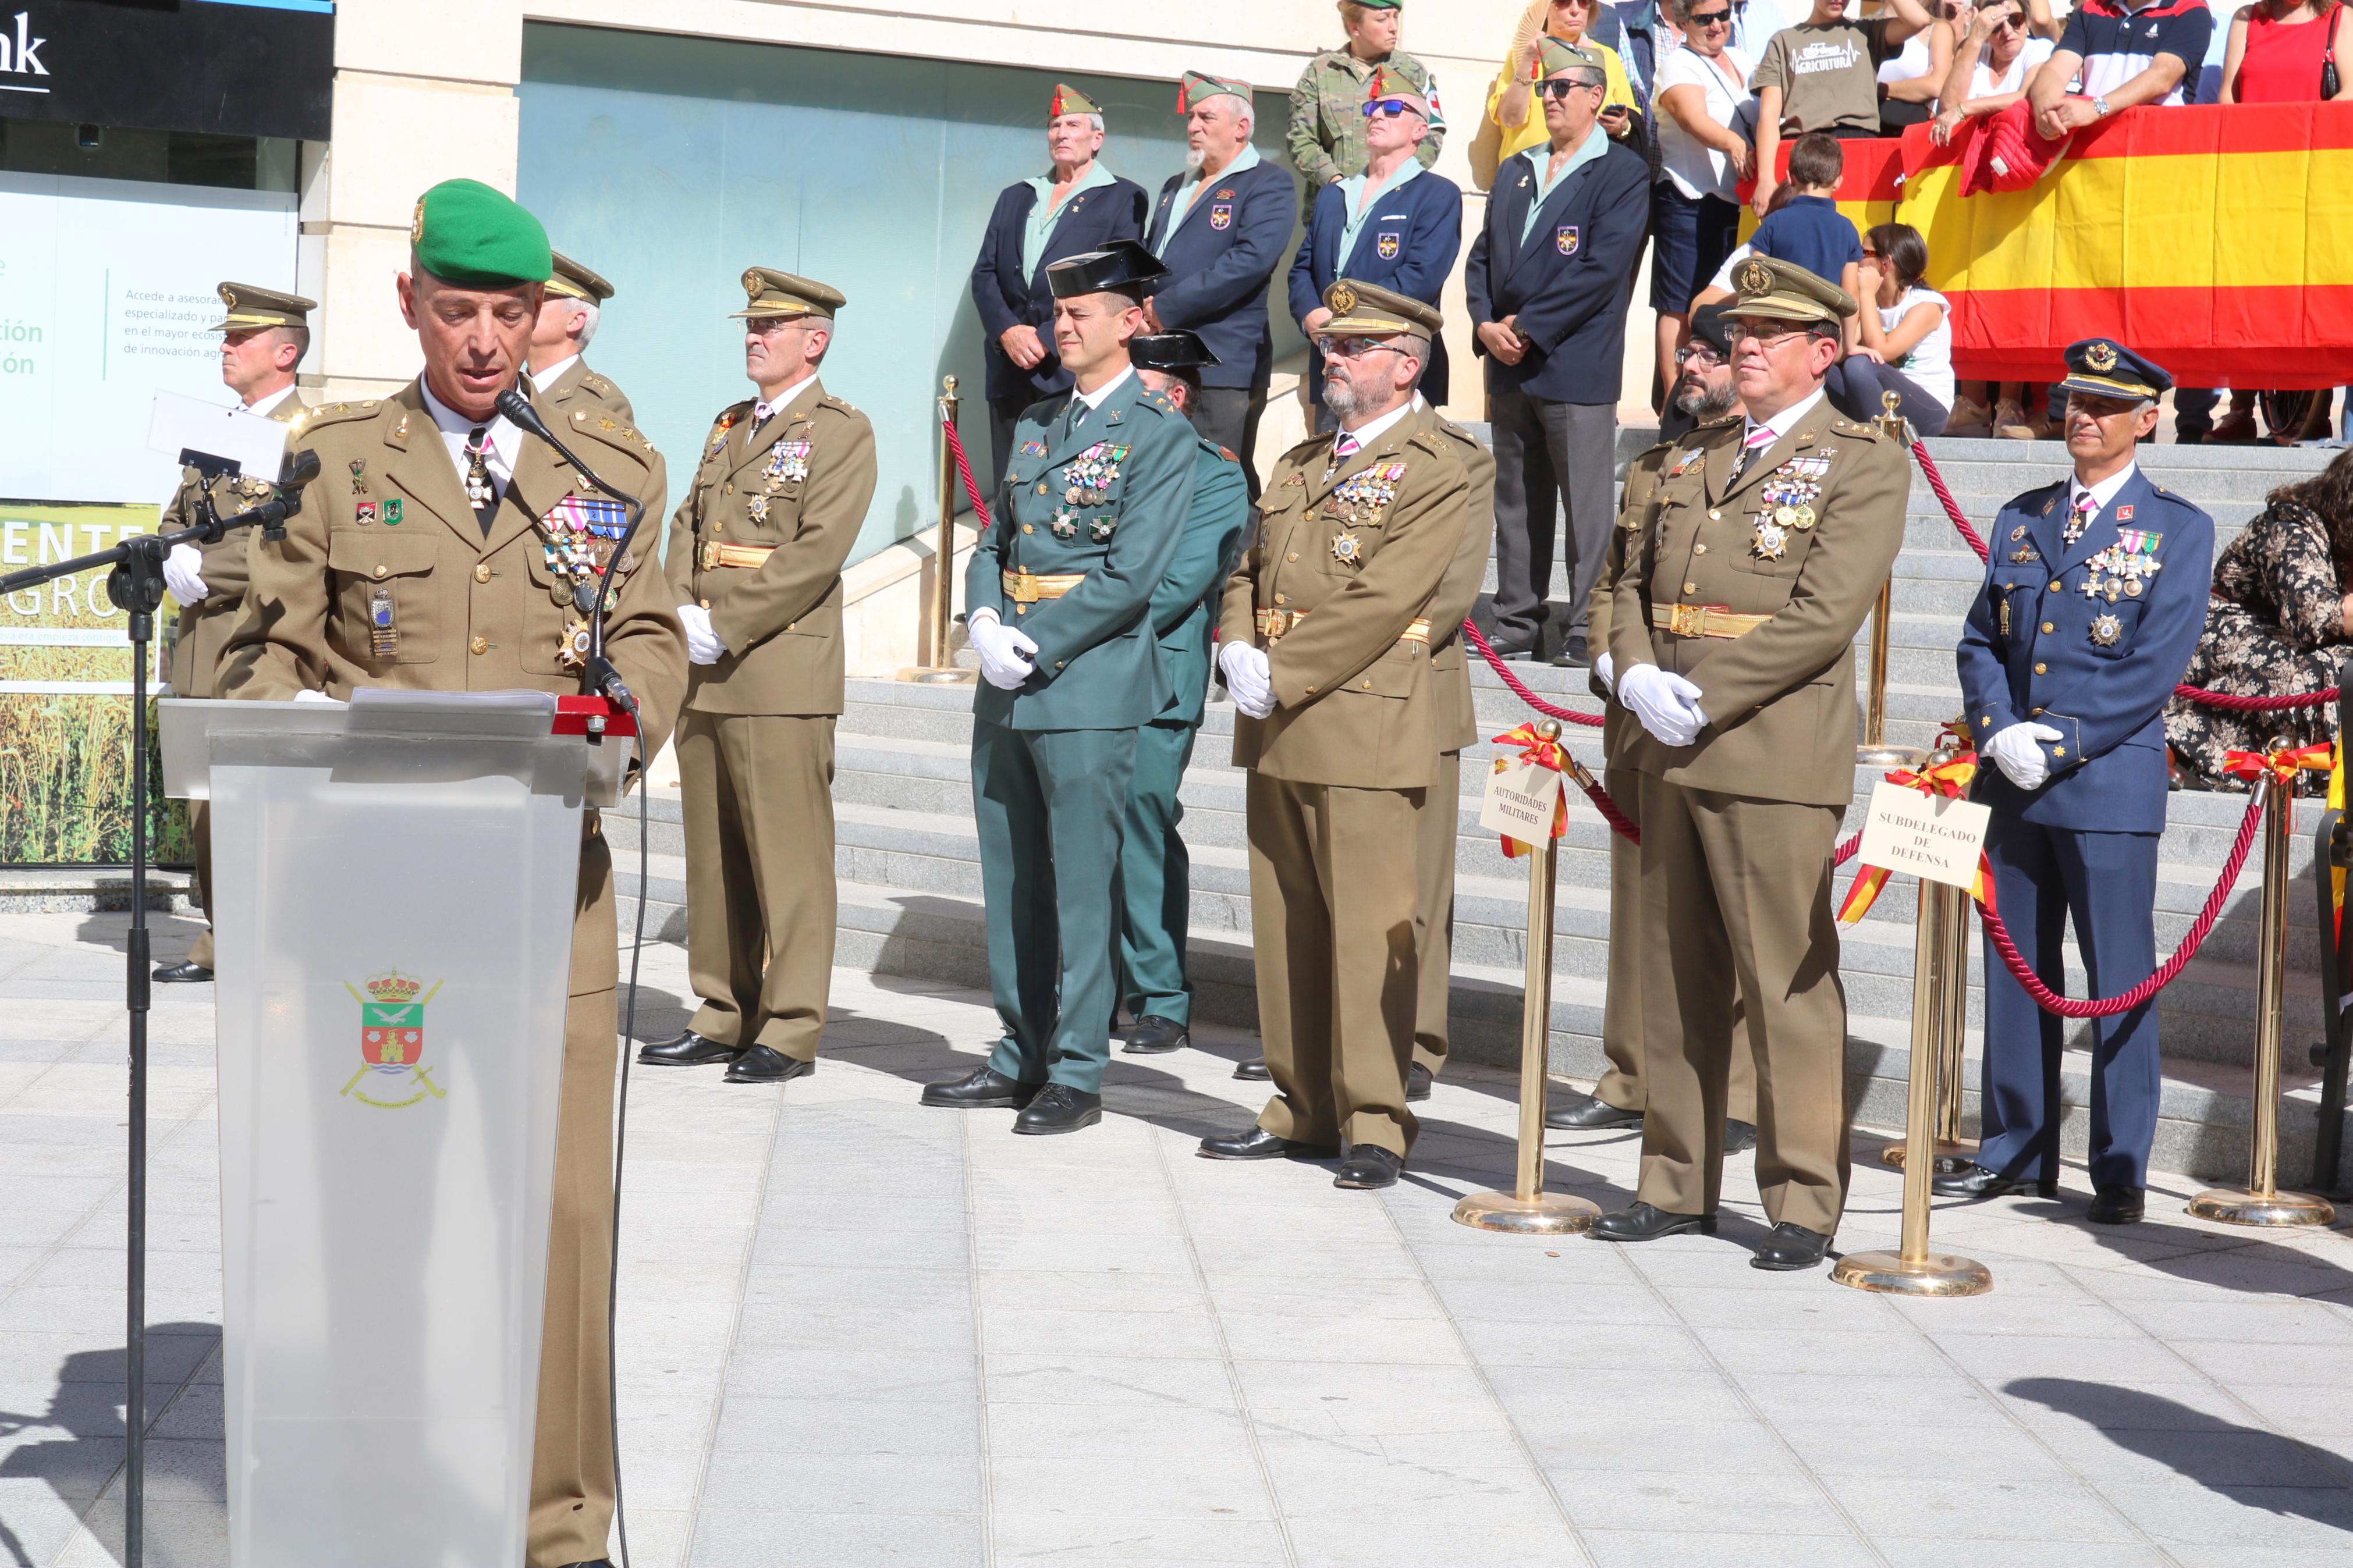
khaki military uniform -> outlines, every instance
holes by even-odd
[[[1266,1132],[1300,1142],[1373,1144],[1405,1156],[1419,1128],[1404,1100],[1420,996],[1424,816],[1440,812],[1452,827],[1457,798],[1440,795],[1441,761],[1469,710],[1467,672],[1459,662],[1441,673],[1430,651],[1441,592],[1479,511],[1474,474],[1460,441],[1431,409],[1418,407],[1334,468],[1329,438],[1312,438],[1283,455],[1262,494],[1261,534],[1229,583],[1221,620],[1226,637],[1251,636],[1267,651],[1276,710],[1262,721],[1238,716],[1233,762],[1249,769],[1247,806],[1260,1026],[1276,1093],[1259,1121]]]
[[[1834,1234],[1848,1181],[1844,1079],[1846,1015],[1830,896],[1835,837],[1852,792],[1858,714],[1852,642],[1902,543],[1908,468],[1901,447],[1820,400],[1734,475],[1745,426],[1733,421],[1687,436],[1663,463],[1648,531],[1632,540],[1611,602],[1610,648],[1620,683],[1637,664],[1654,663],[1695,683],[1708,724],[1691,746],[1670,747],[1629,721],[1619,766],[1640,776],[1642,1068],[1648,1095],[1640,1198],[1671,1213],[1709,1213],[1716,1209],[1736,1005],[1758,1068],[1757,1177],[1767,1218]],[[1811,490],[1799,513],[1785,498]]]
[[[575,413],[587,412],[592,421],[608,416],[623,426],[637,424],[629,399],[614,382],[587,366],[584,357],[575,356],[552,385],[536,390],[535,402],[552,426],[561,429]]]
[[[197,605],[182,605],[174,621],[168,683],[174,695],[194,699],[216,696],[216,669],[240,608],[248,581],[248,552],[259,531],[243,527],[199,547],[206,597]],[[188,962],[210,971],[216,959],[210,917],[211,866],[208,801],[189,802],[197,902],[207,922],[192,944]],[[224,519],[241,513],[273,493],[266,476],[214,480],[210,489],[216,513]],[[180,487],[162,512],[158,531],[167,533],[199,522],[200,478],[193,468],[184,470]],[[283,423],[295,424],[310,408],[299,392],[290,390],[267,416]]]
[[[751,401],[727,408],[712,425],[692,485],[671,521],[665,567],[679,603],[702,605],[728,651],[715,665],[691,667],[678,744],[686,835],[690,980],[703,1003],[689,1027],[730,1047],[766,1047],[797,1060],[814,1060],[825,1024],[837,921],[833,812],[834,730],[845,699],[841,571],[878,484],[871,422],[812,378],[755,429]]]
[[[1609,944],[1602,1037],[1607,1069],[1594,1090],[1597,1097],[1618,1109],[1642,1112],[1647,1104],[1642,1071],[1641,880],[1639,847],[1613,830],[1609,841],[1610,868]],[[1598,652],[1609,648],[1610,604],[1630,545],[1647,537],[1654,517],[1657,485],[1665,462],[1682,449],[1674,440],[1657,444],[1630,461],[1624,479],[1620,510],[1589,605],[1589,647]],[[1639,774],[1620,763],[1625,749],[1641,726],[1596,678],[1594,694],[1606,699],[1602,733],[1607,790],[1630,820],[1639,814]],[[1734,1120],[1753,1123],[1756,1119],[1756,1079],[1753,1058],[1746,1049],[1734,1049],[1729,1061],[1727,1114]],[[1743,423],[1736,415],[1727,421],[1736,427]]]
[[[253,542],[250,585],[220,668],[219,696],[285,700],[308,689],[343,700],[357,686],[438,690],[578,689],[571,581],[551,566],[536,521],[568,502],[594,500],[550,448],[526,437],[485,536],[442,439],[414,383],[389,400],[330,405],[312,413],[298,444],[317,453],[322,469],[281,543]],[[593,813],[586,818],[571,961],[527,1558],[533,1568],[595,1561],[606,1554],[614,1496],[607,1302],[612,1248],[612,1107],[617,1044],[617,931],[610,856]],[[660,746],[686,686],[683,636],[641,527],[607,623],[607,655],[638,700],[648,755]],[[564,421],[565,439],[605,478],[658,514],[667,499],[664,463],[643,436],[576,411]]]

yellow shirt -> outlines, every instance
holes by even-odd
[[[1492,86],[1486,100],[1485,117],[1497,124],[1501,136],[1497,155],[1498,164],[1524,150],[1549,141],[1539,99],[1532,89],[1525,121],[1518,126],[1503,124],[1496,115],[1500,100],[1514,80],[1514,62],[1507,60]],[[1588,37],[1574,47],[1599,55],[1604,68],[1606,81],[1604,105],[1620,105],[1639,113],[1639,107],[1618,52]]]

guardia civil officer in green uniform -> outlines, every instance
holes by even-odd
[[[399,304],[422,349],[423,374],[385,399],[326,405],[307,418],[297,445],[316,454],[322,468],[280,543],[255,540],[249,587],[219,670],[219,696],[282,701],[312,690],[340,700],[360,687],[448,691],[577,691],[585,625],[574,608],[577,585],[613,563],[617,595],[607,619],[606,654],[636,698],[648,755],[659,752],[687,681],[685,642],[649,537],[642,532],[617,562],[622,505],[589,489],[554,451],[496,413],[497,395],[518,385],[552,256],[541,224],[509,198],[474,181],[452,180],[426,192],[413,217],[410,268],[396,279]],[[609,850],[591,812],[581,847],[561,1079],[525,1561],[528,1568],[604,1568],[616,1494],[607,1305],[612,1254],[612,1114],[618,1038],[617,903]],[[659,452],[634,428],[572,416],[564,437],[601,476],[658,517],[667,496]],[[366,920],[364,900],[321,919]]]
[[[1134,782],[1128,797],[1121,853],[1123,911],[1119,946],[1124,1003],[1134,1023],[1126,1032],[1124,1050],[1135,1054],[1166,1053],[1188,1043],[1191,990],[1185,969],[1189,900],[1189,856],[1177,826],[1183,816],[1178,792],[1202,718],[1219,599],[1247,522],[1247,489],[1239,461],[1233,452],[1197,437],[1193,497],[1176,557],[1152,598],[1149,617],[1173,692],[1164,711],[1139,731]],[[1129,357],[1142,381],[1188,416],[1199,389],[1199,367],[1218,362],[1196,333],[1178,330],[1132,339]]]
[[[292,425],[309,407],[295,388],[297,368],[311,342],[307,316],[316,302],[301,297],[237,282],[223,282],[216,288],[227,315],[210,330],[221,332],[222,379],[238,395],[244,411]],[[207,544],[176,544],[167,555],[164,569],[167,585],[180,607],[171,642],[170,689],[177,697],[216,697],[216,668],[243,599],[248,581],[248,552],[257,531],[242,528]],[[190,805],[197,901],[208,919],[185,962],[156,966],[153,978],[164,983],[208,982],[214,978],[214,941],[209,921],[211,874],[208,802]],[[268,475],[216,479],[209,489],[216,514],[225,518],[242,511],[271,493]],[[186,468],[158,524],[164,532],[196,524],[206,484],[194,468]]]
[[[1122,240],[1051,267],[1057,353],[1076,379],[1072,394],[1031,405],[1019,421],[995,521],[976,547],[966,581],[969,634],[985,678],[976,696],[972,763],[992,985],[1004,1035],[987,1063],[963,1079],[927,1087],[923,1103],[949,1107],[1020,1107],[1016,1131],[1054,1134],[1100,1121],[1100,1089],[1116,990],[1113,954],[1120,839],[1140,731],[1168,710],[1172,685],[1149,619],[1152,601],[1178,551],[1194,500],[1198,440],[1183,415],[1135,375],[1127,346],[1143,327],[1142,300],[1164,270],[1143,246]]]
[[[533,332],[529,365],[534,396],[553,426],[584,407],[595,417],[608,416],[626,426],[636,424],[630,402],[615,383],[589,367],[583,357],[600,325],[602,310],[615,294],[614,285],[586,266],[555,251],[554,268]]]

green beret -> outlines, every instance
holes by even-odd
[[[512,199],[480,182],[455,178],[434,186],[417,201],[412,222],[411,241],[420,268],[438,279],[462,287],[499,289],[548,281],[554,270],[552,247],[543,225]]]
[[[1356,0],[1365,10],[1402,10],[1402,0]]]

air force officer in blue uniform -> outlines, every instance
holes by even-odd
[[[1319,193],[1288,279],[1290,310],[1311,343],[1310,384],[1322,429],[1332,426],[1323,410],[1324,357],[1314,346],[1318,331],[1332,313],[1321,304],[1324,290],[1341,278],[1377,285],[1436,307],[1461,246],[1462,196],[1457,184],[1422,169],[1418,149],[1430,132],[1430,104],[1409,79],[1383,64],[1372,71],[1363,109],[1369,165],[1366,172],[1327,184]],[[1426,400],[1438,405],[1448,401],[1448,365],[1443,339],[1437,339],[1419,386]]]
[[[1297,208],[1296,190],[1287,168],[1262,161],[1250,141],[1255,121],[1249,83],[1187,71],[1180,86],[1176,111],[1187,118],[1187,168],[1164,183],[1154,207],[1145,243],[1169,274],[1146,304],[1149,331],[1192,330],[1217,362],[1205,369],[1200,400],[1190,415],[1200,437],[1240,456],[1254,505],[1259,484],[1251,456],[1273,362],[1266,299],[1271,279],[1283,264]]]
[[[2169,783],[2161,714],[2204,626],[2213,546],[2212,519],[2139,474],[2133,453],[2158,419],[2157,400],[2172,384],[2164,371],[2109,339],[2094,338],[2067,349],[2065,434],[2074,475],[2012,500],[1996,520],[1986,585],[1968,615],[1957,656],[1968,717],[1982,759],[1974,796],[1993,811],[1987,846],[1999,913],[2029,963],[2052,991],[2063,991],[2063,926],[2072,921],[2094,997],[2122,994],[2155,971],[2155,883]],[[2045,1197],[2057,1194],[2064,1021],[2040,1009],[2010,975],[1988,941],[1980,1145],[1975,1167],[1934,1181],[1942,1195],[1992,1196],[2032,1184]],[[2094,1023],[2090,1146],[2094,1223],[2138,1221],[2162,1084],[2155,1002]]]
[[[1068,392],[1073,378],[1054,350],[1053,303],[1046,268],[1058,260],[1142,237],[1147,197],[1141,184],[1112,174],[1099,160],[1105,134],[1102,107],[1073,89],[1059,83],[1050,102],[1047,139],[1051,168],[1042,175],[1017,182],[1002,192],[991,215],[971,277],[971,291],[986,334],[987,393],[990,409],[995,473],[1004,473],[1011,455],[1015,424],[1029,405]]]

